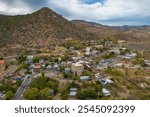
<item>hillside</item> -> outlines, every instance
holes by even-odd
[[[19,44],[37,46],[46,46],[44,45],[50,46],[62,40],[63,39],[71,37],[71,38],[80,39],[89,39],[94,36],[90,34],[85,30],[81,28],[83,27],[79,27],[64,18],[48,8],[43,8],[38,11],[34,13],[25,15],[11,16],[0,15],[0,45],[3,46],[3,44]]]
[[[117,39],[117,40],[119,39],[123,39],[125,40],[138,42],[141,41],[149,41],[150,39],[150,26],[109,26],[103,25],[96,23],[92,22],[88,22],[80,20],[73,20],[72,22],[77,25],[80,26],[84,27],[87,31],[96,35],[100,37],[100,38],[104,38]]]
[[[61,42],[62,41],[67,38],[72,38],[80,40],[83,39],[87,40],[88,39],[107,39],[118,40],[123,39],[128,41],[144,43],[144,47],[145,47],[145,43],[150,42],[150,26],[120,26],[122,27],[116,26],[107,26],[92,22],[88,22],[80,20],[77,20],[69,21],[64,18],[60,15],[48,8],[43,8],[38,11],[31,14],[24,15],[12,16],[0,15],[0,47],[4,47],[4,45],[21,44],[21,45],[29,47],[30,46],[39,48],[43,46],[51,47],[51,46]]]
[[[99,40],[100,39],[104,39],[119,40],[125,40],[127,41],[127,45],[130,49],[141,50],[145,53],[147,53],[143,55],[147,55],[149,58],[150,54],[149,52],[150,50],[150,26],[110,26],[102,25],[97,23],[84,21],[80,20],[73,20],[72,22],[77,25],[86,28],[84,29],[88,31],[86,32],[92,33],[92,34],[97,36]]]

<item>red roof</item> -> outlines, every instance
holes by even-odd
[[[42,67],[40,65],[36,65],[32,68],[36,69],[40,69]]]
[[[4,60],[0,60],[0,65],[3,65],[5,63]]]

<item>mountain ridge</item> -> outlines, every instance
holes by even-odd
[[[150,26],[125,26],[121,27],[117,26],[109,26],[100,24],[93,22],[89,22],[81,20],[77,20],[69,21],[63,17],[64,16],[58,14],[52,10],[46,7],[43,8],[31,14],[23,15],[10,16],[4,15],[0,15],[0,44],[1,48],[5,44],[20,44],[26,46],[26,45],[38,47],[45,46],[53,46],[67,38],[72,38],[80,40],[85,39],[85,40],[90,39],[109,39],[114,40],[112,39],[118,40],[122,39],[131,41],[142,41],[149,40],[150,34]]]
[[[62,17],[62,16],[53,11],[48,8],[43,8],[31,14],[24,15],[10,16],[0,16],[0,43],[13,43],[14,41],[17,43],[26,45],[28,43],[32,43],[35,45],[45,46],[46,45],[52,45],[56,43],[62,39],[70,38],[81,39],[89,39],[93,36],[81,27],[76,26],[76,25]]]

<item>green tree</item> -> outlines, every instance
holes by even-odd
[[[61,93],[61,98],[64,100],[66,100],[68,97],[69,90],[71,85],[70,84],[68,81],[63,88],[62,86]]]
[[[77,98],[80,99],[96,99],[97,97],[97,92],[95,90],[91,89],[86,89],[88,90],[80,91],[77,93]]]
[[[35,100],[39,99],[39,90],[36,88],[29,88],[24,94],[25,99],[31,100]]]
[[[40,58],[33,58],[33,62],[35,63],[39,62]]]
[[[22,66],[23,69],[28,69],[29,68],[29,64],[23,63]]]
[[[12,91],[8,91],[6,94],[6,99],[8,100],[12,98],[13,98],[14,94]]]
[[[45,88],[44,89],[40,91],[40,99],[43,100],[47,100],[51,99],[50,93],[51,89],[47,87]]]
[[[19,64],[25,61],[26,59],[27,58],[23,55],[19,55],[16,59],[17,60]]]

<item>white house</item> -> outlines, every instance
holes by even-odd
[[[72,96],[76,96],[77,92],[77,88],[70,88],[70,92],[69,95]]]
[[[74,75],[80,76],[83,72],[84,70],[84,66],[82,64],[78,63],[73,63],[71,67],[71,69]]]
[[[104,87],[102,90],[103,95],[106,96],[110,96],[111,94],[109,93],[111,92],[106,89]]]

